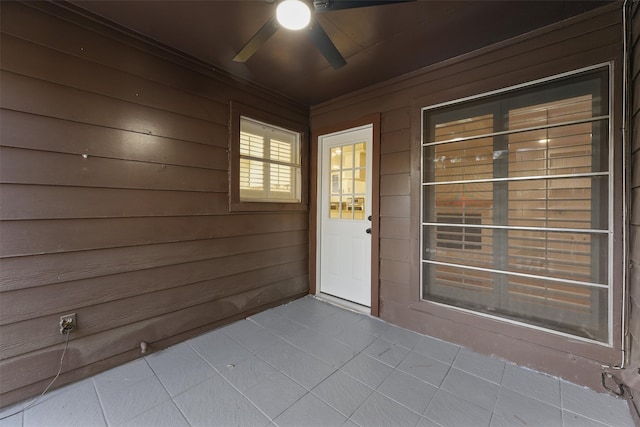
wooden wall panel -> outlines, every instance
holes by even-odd
[[[621,4],[614,4],[546,28],[469,53],[313,107],[311,111],[312,129],[329,127],[336,123],[375,113],[381,113],[380,214],[380,316],[385,320],[484,352],[492,354],[594,387],[599,383],[602,363],[620,364],[622,284],[617,282],[614,295],[615,315],[615,349],[608,349],[576,343],[564,338],[426,303],[420,300],[420,269],[421,117],[422,108],[512,86],[598,64],[614,62],[614,141],[621,140],[622,24]],[[618,167],[613,173],[617,182],[621,181],[624,172]],[[616,280],[620,283],[622,264],[615,268]],[[620,155],[615,165],[622,164]]]
[[[380,196],[401,195],[409,195],[411,190],[410,188],[411,184],[410,179],[410,173],[405,173],[403,174],[397,174],[387,175],[381,176],[380,191]]]
[[[174,165],[227,171],[227,143],[228,129],[221,125],[217,126],[212,140],[219,142],[221,146],[195,143],[105,127],[101,127],[14,111],[8,110],[0,110],[0,133],[4,146],[69,154],[84,155],[100,158],[139,161],[153,164]]]
[[[0,256],[4,257],[87,250],[152,244],[256,234],[265,234],[308,229],[308,216],[303,213],[296,214],[292,213],[280,215],[266,213],[240,216],[221,215],[214,221],[208,216],[117,218],[57,220],[6,221],[0,222],[0,234],[2,238],[12,242],[11,246],[0,246]]]
[[[278,247],[305,242],[309,237],[297,230],[268,235],[254,235],[179,242],[75,252],[52,253],[30,257],[12,257],[0,259],[0,267],[3,279],[0,285],[0,292],[42,286],[87,278],[189,262],[242,253],[249,253],[258,250],[268,251]]]
[[[249,263],[244,256],[241,261],[237,256],[235,268],[222,268],[234,273],[219,278],[200,281],[153,292],[149,290],[143,294],[120,299],[112,299],[93,306],[85,302],[95,298],[81,292],[85,301],[74,304],[73,310],[82,321],[81,329],[76,335],[75,339],[186,308],[193,307],[228,296],[237,294],[302,275],[307,271],[299,263],[306,258],[304,246],[299,245],[272,251],[262,259],[254,259],[262,254],[249,254],[255,256]],[[47,310],[57,309],[51,316],[40,312],[37,317],[25,321],[8,324],[3,330],[3,344],[0,354],[0,358],[5,359],[53,345],[59,342],[59,332],[50,326],[56,324],[61,308],[48,304]],[[23,301],[20,292],[14,292],[6,297],[8,304]],[[33,314],[34,310],[23,303],[17,309],[21,311],[29,311]],[[26,328],[34,332],[27,336],[23,332]],[[285,264],[277,264],[283,260],[290,261]]]
[[[64,340],[57,327],[59,315],[76,312],[79,329],[72,334],[60,385],[138,357],[140,341],[146,340],[153,351],[308,292],[308,212],[229,212],[229,110],[231,101],[241,102],[308,127],[308,109],[255,86],[204,68],[198,62],[74,14],[55,3],[2,2],[0,33],[0,235],[0,379],[0,407],[41,392],[56,372]]]
[[[107,159],[85,155],[65,154],[5,147],[0,147],[0,183],[32,185],[67,186],[78,186],[98,188],[112,188],[195,191],[210,192],[226,192],[228,188],[227,171],[220,171],[189,167],[115,159]]]
[[[0,219],[5,220],[92,218],[177,216],[198,215],[215,215],[228,213],[228,195],[224,193],[194,192],[158,190],[141,190],[75,187],[64,187],[33,185],[18,185],[4,184],[0,196]]]
[[[279,301],[291,295],[299,295],[308,289],[308,281],[305,275],[294,279],[282,281],[247,292],[211,301],[195,307],[191,307],[130,324],[87,337],[73,342],[73,351],[69,352],[68,366],[76,367],[96,362],[134,348],[139,348],[140,340],[149,340],[152,346],[161,339],[236,315],[239,307],[248,312],[253,308],[264,305],[264,301]],[[0,362],[3,381],[0,387],[0,392],[4,394],[24,384],[25,377],[35,380],[52,377],[57,372],[57,363],[51,363],[51,359],[59,359],[61,344],[40,351],[32,352],[21,358],[12,358]]]

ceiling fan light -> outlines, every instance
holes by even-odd
[[[285,28],[291,30],[299,30],[307,27],[310,21],[311,12],[307,4],[299,0],[283,0],[277,7],[276,12],[276,16],[279,24]]]

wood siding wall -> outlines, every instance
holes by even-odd
[[[72,333],[59,386],[140,356],[140,341],[147,341],[153,351],[308,292],[308,212],[229,213],[228,175],[229,101],[238,101],[308,126],[309,110],[249,85],[205,70],[194,62],[51,4],[24,4],[2,1],[1,54],[0,242],[0,407],[41,392],[57,371],[64,340],[57,327],[60,315],[77,312],[78,331]]]
[[[631,92],[631,130],[632,136],[631,140],[632,178],[631,188],[632,196],[630,228],[630,255],[631,273],[629,278],[630,298],[630,350],[630,362],[640,362],[640,173],[640,143],[640,3],[633,2],[630,10],[631,42],[630,46],[631,74],[632,87]]]
[[[387,321],[459,344],[487,354],[493,354],[523,365],[527,365],[597,389],[600,381],[600,363],[620,363],[621,318],[615,318],[616,349],[603,351],[592,359],[572,350],[559,348],[557,337],[548,338],[548,334],[516,327],[501,322],[433,305],[425,310],[425,303],[420,301],[419,251],[421,108],[455,100],[598,64],[613,62],[615,78],[614,137],[617,144],[621,142],[621,120],[622,18],[621,5],[616,4],[508,41],[424,69],[311,108],[312,130],[329,127],[373,113],[382,113],[380,180],[380,317]],[[622,302],[621,285],[614,295],[618,309]],[[619,182],[623,173],[621,167],[614,175]],[[621,248],[614,256],[621,256]]]
[[[640,420],[638,416],[640,393],[637,367],[640,366],[640,23],[640,3],[634,0],[631,4],[628,14],[628,24],[630,28],[629,46],[631,67],[630,74],[631,83],[630,92],[630,101],[631,109],[630,113],[631,145],[631,186],[630,239],[629,310],[629,367],[634,368],[633,377],[630,390],[634,398],[629,405],[635,405],[635,411],[631,412],[636,418],[636,422],[640,424]]]

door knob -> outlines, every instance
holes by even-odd
[[[370,221],[372,221],[372,217],[370,214],[367,219]]]
[[[367,228],[366,231],[367,234],[371,234],[372,233],[372,229],[371,228]]]

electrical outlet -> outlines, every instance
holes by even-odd
[[[67,334],[77,329],[76,314],[73,313],[71,314],[60,316],[59,327],[60,334]]]

